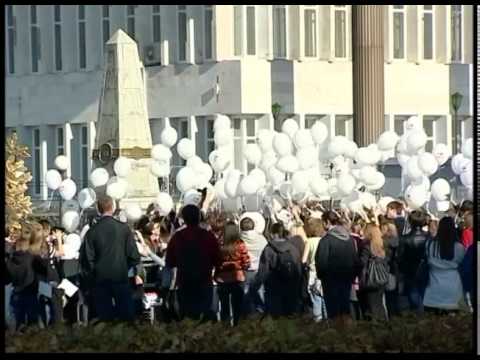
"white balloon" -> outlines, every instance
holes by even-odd
[[[90,176],[90,180],[94,188],[95,187],[99,187],[104,185],[108,182],[109,178],[109,174],[107,170],[104,168],[97,168],[92,171],[92,172]]]
[[[439,166],[441,166],[447,162],[451,155],[451,151],[447,145],[441,143],[437,143],[434,147],[432,153],[436,160]]]
[[[340,155],[340,156],[335,157],[332,161],[333,168],[333,172],[335,177],[339,177],[341,176],[349,173],[349,164],[344,157]]]
[[[422,124],[421,119],[417,116],[411,116],[406,122],[405,126],[405,130],[407,134],[413,131],[422,130]]]
[[[70,164],[70,162],[68,158],[64,155],[58,155],[55,159],[54,163],[57,169],[63,171],[67,170]]]
[[[252,177],[255,179],[259,186],[259,188],[263,188],[266,184],[267,179],[266,178],[266,174],[260,169],[256,168],[252,170],[251,171],[248,176]]]
[[[395,151],[393,148],[392,150],[384,151],[381,152],[381,162],[385,163],[388,159],[396,157],[395,156]]]
[[[437,201],[446,201],[451,191],[450,183],[445,179],[443,178],[438,178],[432,183],[431,188],[431,194],[433,198]]]
[[[413,180],[412,183],[415,186],[419,186],[423,187],[427,193],[430,189],[431,184],[429,179],[427,175],[426,177],[425,175],[420,178]]]
[[[291,181],[294,195],[295,194],[306,193],[309,189],[309,179],[306,173],[304,172],[298,172],[294,174],[293,173]]]
[[[213,176],[213,171],[212,167],[209,164],[203,163],[199,166],[199,169],[197,170],[199,175],[208,183],[212,178]]]
[[[421,208],[429,199],[429,197],[427,191],[421,186],[415,186],[409,185],[411,186],[408,186],[405,192],[405,198],[409,207],[415,210]]]
[[[173,199],[172,198],[169,194],[164,192],[161,192],[157,195],[156,200],[156,204],[158,205],[159,209],[160,215],[163,216],[167,215],[174,207]]]
[[[376,184],[378,180],[377,176],[377,172],[375,168],[371,166],[365,166],[360,169],[360,178],[363,183],[367,185],[372,185]]]
[[[314,125],[310,129],[314,142],[318,145],[322,144],[327,139],[328,135],[328,129],[326,125],[322,122],[320,121],[316,121]]]
[[[130,159],[129,159],[125,157],[120,157],[114,161],[114,171],[117,176],[122,177],[127,177],[131,171],[132,167]]]
[[[150,165],[150,170],[153,175],[160,178],[169,176],[170,174],[170,166],[169,162],[162,160],[163,161],[158,161],[152,160],[151,164]]]
[[[328,145],[328,154],[332,157],[338,156],[344,154],[348,145],[349,141],[346,137],[342,136],[335,136],[330,142]]]
[[[143,213],[143,212],[140,206],[136,203],[132,203],[125,206],[125,213],[128,220],[132,222],[134,222],[138,220],[142,217]]]
[[[85,209],[91,206],[95,203],[96,199],[96,194],[94,190],[90,188],[83,188],[78,194],[78,202],[81,208]]]
[[[250,176],[245,176],[241,181],[240,183],[240,187],[242,194],[246,195],[250,195],[255,194],[259,187],[256,178]]]
[[[465,171],[460,174],[460,179],[462,183],[464,186],[469,188],[473,187],[473,168],[471,167]]]
[[[267,151],[272,149],[273,145],[274,132],[267,129],[262,129],[258,131],[258,136],[257,140],[258,144],[263,151]]]
[[[285,120],[282,125],[282,133],[283,133],[288,135],[290,139],[293,139],[294,136],[297,131],[298,131],[299,127],[298,123],[293,119],[290,118]]]
[[[199,156],[195,155],[191,157],[186,161],[186,166],[190,168],[195,171],[196,171],[202,166],[203,162],[203,161]]]
[[[276,166],[271,166],[267,171],[267,175],[268,179],[272,185],[277,186],[283,182],[285,178],[285,174],[276,168]]]
[[[377,180],[374,184],[370,185],[367,185],[368,190],[372,191],[376,191],[381,189],[384,186],[386,179],[383,173],[377,171],[375,174],[375,176]]]
[[[387,196],[380,198],[380,200],[378,202],[378,206],[380,210],[383,214],[386,214],[388,204],[395,200],[394,198]]]
[[[280,157],[291,154],[292,152],[292,144],[290,139],[287,134],[282,133],[278,133],[274,135],[273,143],[273,147],[275,151]]]
[[[201,201],[202,196],[200,192],[195,189],[191,189],[186,192],[185,193],[183,197],[183,204],[184,206],[188,205],[192,205],[199,206]]]
[[[401,136],[397,144],[397,149],[398,153],[409,155],[408,153],[407,144],[407,134],[405,134]]]
[[[172,156],[172,153],[170,149],[166,146],[162,144],[157,144],[152,147],[151,152],[151,157],[156,160],[170,160]]]
[[[436,201],[436,207],[439,212],[447,212],[450,207],[450,201]]]
[[[315,147],[311,146],[310,147],[306,147],[300,148],[297,152],[296,156],[299,164],[299,168],[303,170],[306,170],[314,166],[316,161],[316,157],[313,155],[317,152],[316,151]]]
[[[226,194],[225,193],[225,180],[223,179],[219,179],[215,184],[214,186],[216,194],[217,195],[219,199],[224,200],[228,198]]]
[[[217,149],[217,150],[212,151],[209,156],[209,161],[213,169],[216,173],[220,173],[227,169],[231,162],[227,152],[225,150],[221,149]]]
[[[278,161],[276,165],[279,170],[285,173],[293,173],[297,171],[299,167],[298,161],[296,157],[292,155],[288,155],[281,157]]]
[[[260,165],[263,170],[268,171],[269,168],[277,163],[278,159],[276,153],[272,150],[269,151],[264,153],[262,157],[261,163]]]
[[[232,143],[233,141],[233,136],[232,129],[228,128],[223,128],[215,131],[214,136],[214,141],[218,148],[219,147],[226,146]]]
[[[46,178],[46,183],[48,188],[54,191],[58,189],[62,183],[62,179],[61,174],[56,170],[52,169],[47,171],[45,178]]]
[[[366,165],[374,165],[378,162],[379,162],[381,157],[381,153],[370,148],[364,147],[360,147],[357,151],[355,155],[355,159],[358,163]]]
[[[426,152],[418,156],[418,165],[422,172],[428,176],[430,176],[437,172],[438,168],[438,163],[434,155]]]
[[[328,187],[328,192],[332,199],[337,199],[343,196],[342,195],[339,191],[338,186],[338,182],[336,178],[332,178],[327,181]]]
[[[73,232],[78,228],[80,221],[80,216],[78,212],[70,210],[70,211],[65,212],[62,217],[62,225],[68,233],[69,232]]]
[[[300,129],[295,133],[294,138],[294,143],[297,149],[314,146],[314,142],[311,133],[308,129]]]
[[[235,169],[230,171],[227,177],[225,184],[225,193],[229,198],[233,198],[237,196],[239,192],[239,187],[241,179],[241,173],[237,170]]]
[[[420,150],[425,147],[427,141],[427,137],[424,131],[422,130],[415,130],[410,133],[407,138],[407,150],[409,154],[414,155]]]
[[[451,166],[453,171],[456,175],[460,175],[464,170],[470,161],[471,160],[466,159],[463,154],[459,153],[452,157]]]
[[[293,187],[290,181],[285,181],[280,185],[279,190],[279,192],[282,198],[285,199],[291,199],[293,191]]]
[[[113,177],[107,182],[106,193],[107,195],[111,197],[115,200],[119,200],[125,197],[127,191],[127,187],[128,183],[122,178],[117,177]]]
[[[371,155],[371,160],[370,160],[372,165],[377,163],[381,161],[382,155],[381,151],[379,150],[377,144],[370,144],[367,148]]]
[[[397,159],[399,163],[402,168],[406,168],[408,162],[410,158],[410,156],[402,153],[398,153],[397,155]]]
[[[344,152],[344,156],[349,158],[351,159],[355,159],[356,151],[357,153],[358,148],[357,144],[353,141],[348,141],[346,144]]]
[[[67,260],[78,259],[79,253],[82,243],[82,239],[80,235],[76,233],[71,233],[67,235],[66,235],[64,239],[64,255],[60,258],[63,260]]]
[[[229,117],[225,115],[221,114],[217,114],[216,118],[214,122],[214,130],[215,132],[219,130],[226,129],[230,129],[231,125],[231,122]]]
[[[68,178],[68,179],[63,180],[59,187],[59,192],[63,200],[72,200],[75,195],[77,190],[76,185],[74,181]]]
[[[177,151],[179,155],[182,159],[187,160],[191,157],[195,155],[195,149],[193,143],[190,139],[186,138],[183,138],[178,142],[177,147]]]
[[[260,148],[257,144],[247,144],[247,145],[244,151],[244,155],[248,163],[253,164],[255,167],[259,164],[262,159],[262,152]]]
[[[377,202],[375,196],[372,194],[368,192],[361,192],[363,193],[359,193],[359,199],[364,207],[365,207],[369,209],[373,209],[377,206]]]
[[[393,131],[385,131],[385,132],[381,134],[377,142],[378,148],[381,151],[386,151],[394,149],[400,139],[398,135]]]
[[[177,132],[173,127],[169,126],[168,126],[163,129],[163,130],[161,134],[161,143],[168,148],[172,147],[177,142],[178,136]]]
[[[469,139],[466,139],[462,147],[462,153],[466,159],[473,159],[473,139],[471,138],[467,138]]]
[[[420,169],[419,165],[418,156],[413,156],[407,161],[406,172],[407,170],[407,175],[411,180],[415,180],[423,177],[423,171]]]
[[[176,186],[178,190],[182,193],[184,193],[192,188],[196,185],[197,180],[195,172],[191,168],[187,167],[184,167],[180,169],[181,170],[177,173],[176,180]]]
[[[352,175],[348,174],[343,174],[338,178],[337,182],[337,186],[339,191],[342,195],[347,195],[351,193],[354,189],[356,184],[355,178]]]

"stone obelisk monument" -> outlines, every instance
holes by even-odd
[[[352,37],[353,87],[354,139],[359,146],[366,146],[376,142],[379,136],[385,130],[384,109],[384,22],[383,18],[384,5],[352,5]]]
[[[135,202],[144,208],[155,198],[159,191],[158,179],[151,174],[149,163],[152,141],[147,111],[144,80],[143,75],[143,65],[139,59],[137,45],[125,32],[119,29],[106,44],[105,55],[104,81],[99,108],[99,115],[96,125],[96,131],[95,148],[93,152],[94,167],[104,167],[109,171],[110,176],[114,176],[113,166],[116,159],[120,156],[136,160],[131,172],[126,179],[129,185],[126,196],[119,204],[123,208],[128,202]],[[104,189],[98,189],[103,193]]]

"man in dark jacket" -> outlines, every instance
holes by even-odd
[[[411,212],[408,221],[411,227],[411,231],[407,235],[400,237],[400,241],[398,251],[399,270],[403,276],[404,288],[404,294],[407,296],[409,304],[411,310],[421,311],[422,307],[423,289],[418,288],[416,281],[416,275],[421,261],[425,254],[425,249],[428,233],[422,230],[426,223],[426,215],[424,211],[416,210]]]
[[[212,273],[215,266],[220,265],[221,257],[219,244],[212,232],[205,230],[199,226],[200,220],[200,209],[194,205],[187,205],[182,210],[182,216],[186,227],[176,232],[171,239],[168,245],[166,255],[166,266],[169,268],[177,268],[176,281],[178,288],[178,300],[180,309],[181,317],[186,317],[197,320],[203,315],[204,319],[213,319],[212,313],[213,291]]]
[[[277,223],[272,225],[271,229],[272,239],[264,249],[260,258],[259,268],[252,287],[255,292],[263,283],[265,290],[265,298],[266,312],[273,316],[286,316],[294,314],[299,311],[302,268],[301,256],[296,247],[289,241],[284,238],[285,231],[282,223]]]
[[[141,261],[132,232],[127,225],[118,221],[112,217],[114,210],[114,204],[111,197],[105,196],[98,200],[97,207],[102,216],[98,223],[89,230],[85,236],[85,244],[84,254],[88,268],[94,284],[95,305],[98,316],[101,320],[111,320],[118,318],[125,320],[133,320],[134,314],[133,302],[128,279],[128,272],[130,268],[134,267]],[[113,307],[112,298],[116,302]]]
[[[315,257],[317,276],[321,280],[323,289],[328,318],[334,318],[338,316],[347,317],[350,313],[350,298],[352,286],[355,277],[360,269],[360,264],[357,252],[353,241],[348,230],[342,224],[338,215],[332,211],[327,211],[322,215],[322,219],[328,232],[319,243]]]

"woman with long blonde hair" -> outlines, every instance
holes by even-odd
[[[389,260],[386,254],[382,233],[379,226],[372,223],[366,225],[364,232],[366,243],[360,252],[360,259],[364,268],[364,272],[369,270],[369,264],[373,261],[379,266],[385,266],[388,270],[388,264]],[[361,283],[360,293],[361,298],[365,301],[360,302],[365,304],[365,309],[363,311],[365,318],[369,320],[373,318],[388,320],[385,302],[385,292],[386,284],[372,287]]]

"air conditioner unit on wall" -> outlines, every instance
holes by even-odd
[[[154,66],[161,65],[161,44],[159,43],[151,43],[153,44],[146,45],[144,48],[144,53],[143,60],[144,66]]]

